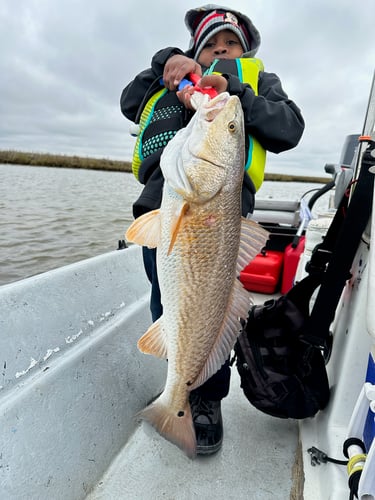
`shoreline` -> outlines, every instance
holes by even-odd
[[[42,153],[24,152],[12,150],[0,150],[0,163],[7,164],[27,166],[52,167],[57,168],[72,168],[122,172],[132,173],[131,162],[101,158],[82,157],[74,155],[62,155]],[[316,176],[308,176],[273,173],[265,173],[265,181],[302,182],[307,182],[325,184],[331,181],[331,177]]]

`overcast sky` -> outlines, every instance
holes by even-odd
[[[168,46],[177,46],[184,50],[188,48],[189,35],[184,23],[185,11],[204,4],[194,1],[162,0],[158,2],[141,0],[0,0],[0,94],[0,149],[70,154],[130,160],[134,141],[128,133],[129,123],[120,113],[119,98],[123,87],[140,71],[148,67],[152,56],[159,49]],[[247,14],[261,33],[262,42],[257,56],[263,60],[266,71],[275,72],[281,79],[284,89],[302,110],[306,123],[304,136],[297,148],[290,152],[268,156],[269,170],[285,171],[302,167],[306,173],[322,174],[325,163],[337,163],[346,134],[361,133],[375,65],[375,41],[374,34],[375,0],[249,0],[227,1],[232,7]]]

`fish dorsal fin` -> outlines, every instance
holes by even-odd
[[[183,220],[184,217],[189,208],[189,206],[187,202],[183,202],[178,208],[173,219],[171,229],[171,237],[169,246],[168,251],[168,255],[171,253],[182,224]]]
[[[241,226],[241,235],[239,251],[237,262],[237,276],[243,268],[258,254],[265,245],[270,234],[259,224],[249,219],[242,217]]]
[[[146,354],[153,355],[160,358],[167,358],[167,341],[166,336],[161,326],[161,318],[160,318],[152,324],[148,329],[144,335],[139,339],[137,344],[140,351]]]
[[[126,231],[125,236],[128,241],[151,248],[159,246],[161,235],[161,219],[160,210],[158,209],[144,214],[135,220]]]
[[[230,297],[228,302],[227,313],[225,319],[219,332],[214,345],[200,373],[195,381],[189,388],[190,391],[198,387],[216,373],[229,357],[238,336],[241,330],[241,320],[247,320],[248,312],[253,302],[250,294],[246,291],[238,280],[236,280]]]

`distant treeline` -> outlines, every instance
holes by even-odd
[[[0,163],[7,164],[36,166],[69,168],[90,169],[108,171],[132,172],[131,166],[131,162],[121,161],[102,158],[97,158],[63,155],[41,153],[25,152],[10,150],[0,150]],[[272,181],[281,181],[322,183],[326,183],[330,181],[332,177],[320,177],[293,175],[274,173],[265,173],[265,180]]]
[[[0,163],[37,166],[56,167],[90,169],[116,171],[131,172],[131,163],[127,162],[108,159],[100,159],[96,158],[62,155],[27,152],[23,152],[11,150],[0,150]]]

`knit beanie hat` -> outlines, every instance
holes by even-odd
[[[185,22],[192,36],[190,46],[193,51],[195,61],[199,58],[200,53],[209,39],[217,33],[223,30],[230,30],[236,34],[240,41],[244,51],[243,57],[253,57],[257,51],[260,44],[260,34],[248,17],[239,12],[227,7],[211,4],[202,7],[190,10],[186,13]]]

